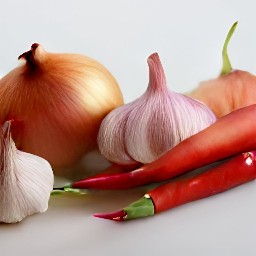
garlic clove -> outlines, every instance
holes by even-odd
[[[48,207],[48,201],[50,197],[50,194],[53,188],[53,181],[54,181],[52,169],[49,163],[42,158],[28,153],[17,150],[11,137],[10,128],[11,122],[7,121],[0,130],[0,151],[1,162],[0,175],[0,222],[11,223],[19,222],[26,217],[33,214],[45,212]]]
[[[158,54],[154,53],[148,58],[149,72],[149,84],[145,93],[136,100],[112,111],[103,121],[98,134],[98,143],[99,149],[104,157],[113,162],[121,164],[126,164],[133,161],[143,163],[149,163],[155,160],[183,140],[191,136],[215,122],[216,118],[212,111],[205,105],[198,101],[183,95],[168,90],[165,75]]]
[[[136,162],[131,158],[126,149],[125,133],[127,120],[126,116],[127,117],[131,111],[129,107],[130,104],[117,108],[110,112],[101,124],[100,129],[97,140],[100,152],[105,158],[112,162],[119,164],[132,164]],[[136,102],[134,102],[136,106]]]

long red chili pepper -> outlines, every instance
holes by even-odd
[[[250,181],[256,178],[256,151],[240,154],[209,170],[193,177],[189,177],[170,182],[160,186],[150,191],[140,200],[117,212],[96,214],[94,216],[107,219],[116,220],[126,220],[136,218],[149,216],[186,203],[213,195],[225,191],[234,187]]]
[[[147,164],[133,171],[126,173],[103,175],[96,177],[92,177],[73,183],[71,187],[78,188],[109,189],[126,189],[153,182],[160,182],[171,178],[189,171],[228,157],[244,152],[256,149],[256,129],[255,125],[256,115],[256,105],[252,105],[247,107],[237,110],[221,118],[209,127],[185,140],[169,151],[157,160],[149,164]]]

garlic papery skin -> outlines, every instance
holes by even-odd
[[[149,163],[157,159],[173,147],[183,140],[204,129],[217,120],[212,111],[205,105],[198,101],[178,93],[173,92],[168,90],[165,75],[158,54],[154,53],[148,58],[149,72],[149,84],[145,93],[138,99],[128,104],[111,111],[103,121],[100,128],[98,136],[98,144],[101,154],[110,161],[120,164],[127,164],[137,162],[144,163]]]
[[[26,52],[19,57],[24,62],[5,76],[0,81],[0,120],[2,123],[7,120],[12,119],[17,120],[16,124],[12,128],[12,137],[18,149],[40,156],[49,161],[55,171],[62,168],[70,167],[77,163],[87,152],[97,148],[97,135],[100,124],[104,117],[113,109],[123,104],[123,98],[119,87],[115,79],[108,70],[98,62],[86,56],[75,54],[70,54],[50,53],[46,52],[42,46],[38,44],[33,44],[30,51]],[[61,175],[61,171],[57,173]]]
[[[42,158],[34,155],[17,150],[11,137],[10,128],[10,120],[3,125],[1,130],[0,147],[1,166],[0,167],[0,222],[11,223],[19,222],[26,217],[33,214],[47,211],[50,194],[53,188],[53,184],[54,180],[52,168],[48,162]]]

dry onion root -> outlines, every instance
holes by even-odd
[[[0,80],[0,122],[3,123],[7,120],[11,119],[15,120],[15,124],[12,128],[12,135],[18,149],[43,157],[50,162],[54,169],[69,167],[78,162],[84,154],[97,146],[96,139],[99,126],[103,118],[113,109],[123,104],[123,98],[119,87],[116,81],[109,71],[98,62],[90,58],[76,54],[67,54],[49,53],[45,51],[41,45],[34,43],[29,51],[24,53],[18,58],[25,62],[10,72]]]

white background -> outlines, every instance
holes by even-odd
[[[225,1],[221,0],[207,1],[203,0],[185,1],[142,0],[134,1],[115,0],[101,1],[76,0],[72,1],[62,0],[52,1],[0,0],[0,74],[4,75],[18,64],[17,57],[22,53],[30,49],[30,45],[35,42],[41,43],[46,50],[54,52],[71,52],[84,54],[99,60],[113,73],[120,85],[126,102],[133,100],[143,93],[148,83],[148,71],[146,59],[152,52],[158,52],[165,70],[170,89],[180,92],[192,90],[200,81],[215,77],[219,74],[221,63],[221,48],[230,26],[238,19],[239,24],[230,44],[229,53],[233,67],[256,73],[256,6],[255,1]],[[254,181],[223,194],[188,204],[150,218],[122,223],[118,223],[92,218],[92,213],[101,211],[116,210],[143,195],[142,189],[113,192],[90,192],[87,196],[76,197],[68,196],[51,198],[48,213],[30,217],[19,224],[10,225],[0,224],[0,255],[63,255],[128,255],[208,255],[256,256],[256,199],[256,187]]]

